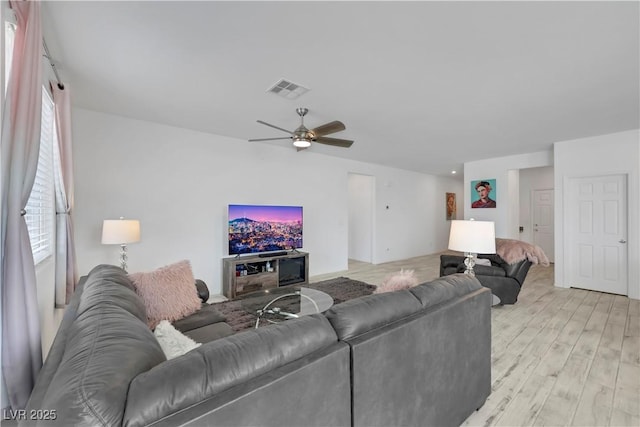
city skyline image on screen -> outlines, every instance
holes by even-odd
[[[228,218],[229,255],[255,253],[302,248],[303,226],[303,212],[301,206],[240,205],[229,205]]]

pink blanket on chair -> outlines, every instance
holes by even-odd
[[[527,259],[534,264],[539,264],[543,266],[549,266],[550,264],[546,255],[540,247],[529,243],[517,240],[496,238],[496,253],[509,264],[512,264]]]

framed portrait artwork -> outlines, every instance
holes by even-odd
[[[480,180],[471,181],[471,208],[496,208],[496,179],[486,179]]]
[[[447,192],[446,195],[446,220],[455,220],[456,218],[456,194]]]

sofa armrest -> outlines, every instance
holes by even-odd
[[[210,295],[209,290],[205,282],[199,279],[196,279],[195,284],[198,294],[199,297],[205,304],[208,300]]]
[[[448,274],[451,274],[452,271],[457,271],[458,266],[464,262],[464,257],[456,255],[440,255],[440,278]]]
[[[505,268],[507,277],[511,277],[518,281],[521,287],[522,286],[529,270],[532,264],[529,260],[524,260],[519,262],[509,265]]]
[[[478,265],[476,264],[473,269],[477,276],[484,276],[505,277],[506,273],[504,269],[499,267],[494,266]],[[463,264],[461,273],[467,268]]]

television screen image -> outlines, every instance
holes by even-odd
[[[229,255],[239,254],[256,253],[302,248],[303,238],[303,211],[301,206],[238,205],[229,205],[228,212],[228,229]]]

